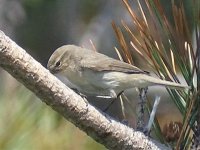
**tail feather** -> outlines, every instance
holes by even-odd
[[[172,89],[190,89],[190,86],[181,85],[181,84],[169,81],[163,80],[157,78],[151,77],[153,76],[149,76],[144,79],[150,83],[150,85],[160,85],[165,86]]]
[[[158,86],[159,85],[162,85],[172,89],[190,89],[190,86],[181,85],[181,84],[173,82],[162,80],[158,79],[160,80],[160,84],[158,82]]]

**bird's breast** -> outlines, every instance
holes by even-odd
[[[82,93],[84,94],[87,93],[94,95],[98,95],[97,94],[99,91],[99,89],[94,85],[92,81],[93,79],[93,75],[85,73],[84,70],[77,70],[74,69],[70,70],[66,70],[56,75],[59,79],[69,87],[72,88],[76,89]]]

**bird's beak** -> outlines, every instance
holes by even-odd
[[[59,72],[59,69],[57,68],[55,68],[55,66],[48,63],[47,65],[47,69],[53,74],[55,74]]]
[[[53,65],[50,65],[52,64],[48,62],[47,67],[48,71],[49,70],[53,75],[55,71],[53,70],[55,70]]]

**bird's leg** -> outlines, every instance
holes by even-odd
[[[120,92],[117,96],[114,90],[110,90],[110,97],[112,98],[111,101],[108,106],[107,105],[105,109],[103,109],[103,112],[106,112],[114,102],[116,98],[117,99],[123,92],[124,91]]]
[[[116,99],[111,99],[111,102],[107,105],[109,106],[106,106],[103,110],[103,112],[106,112],[114,102],[115,100]]]
[[[139,105],[137,112],[137,128],[139,131],[143,131],[145,127],[145,110],[146,96],[148,88],[147,87],[145,88],[140,88],[139,91],[139,101],[138,105]]]

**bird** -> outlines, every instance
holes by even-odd
[[[50,72],[60,79],[64,83],[70,88],[75,90],[81,93],[86,95],[90,95],[99,97],[112,98],[116,98],[124,91],[131,88],[143,88],[157,85],[164,86],[168,88],[177,89],[182,89],[189,88],[189,86],[182,85],[178,83],[173,82],[160,79],[152,76],[147,72],[135,66],[107,56],[98,52],[84,48],[74,45],[63,45],[55,50],[49,59],[47,66]]]

